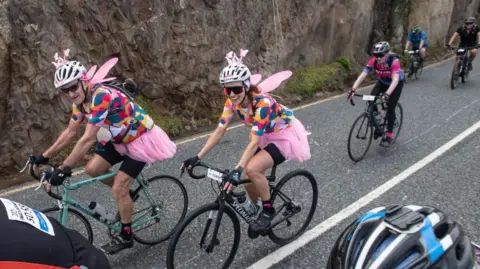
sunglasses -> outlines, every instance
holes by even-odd
[[[65,88],[61,88],[61,91],[64,93],[68,94],[70,92],[75,92],[78,88],[78,83],[75,84],[69,87]]]
[[[385,56],[385,54],[381,53],[374,53],[373,55],[380,58]]]
[[[224,88],[224,91],[227,96],[229,96],[231,93],[232,92],[237,95],[242,93],[244,88],[243,86],[237,86],[233,87],[228,87]]]
[[[466,25],[472,25],[474,23],[466,23]]]

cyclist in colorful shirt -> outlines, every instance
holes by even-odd
[[[460,37],[460,43],[459,47],[462,48],[466,47],[470,47],[470,56],[468,60],[468,66],[469,70],[473,70],[472,63],[475,58],[477,54],[477,47],[480,47],[480,29],[475,23],[476,20],[475,17],[468,17],[465,21],[464,25],[458,28],[451,38],[447,45],[448,48],[450,48],[452,43],[454,42],[457,37]]]
[[[412,49],[415,50],[419,50],[419,52],[421,60],[420,64],[422,64],[424,60],[426,53],[426,48],[428,48],[428,42],[426,34],[419,26],[416,25],[412,27],[411,32],[409,32],[405,49],[405,52],[408,52],[409,46],[412,45]]]
[[[371,58],[362,72],[355,82],[349,95],[355,92],[363,81],[371,71],[374,68],[377,82],[371,92],[371,95],[376,95],[383,93],[382,97],[387,104],[387,132],[384,138],[381,142],[381,146],[389,146],[393,140],[393,130],[395,119],[395,108],[401,94],[403,87],[405,75],[401,68],[399,59],[393,54],[389,53],[391,48],[388,42],[384,41],[374,44],[373,54],[375,56]],[[375,133],[375,138],[378,138],[379,133]]]
[[[11,268],[20,269],[36,268],[37,269],[59,269],[63,268],[78,269],[107,269],[111,268],[108,260],[104,253],[92,245],[80,234],[77,231],[66,228],[53,218],[49,217],[38,211],[22,204],[5,198],[0,198],[0,226],[3,232],[0,242],[0,268],[5,269]]]
[[[116,58],[109,60],[93,75],[95,66],[88,73],[86,69],[79,61],[66,61],[67,50],[63,59],[56,56],[55,88],[59,89],[70,98],[73,103],[72,115],[68,126],[50,148],[42,154],[35,157],[35,164],[45,164],[52,157],[73,140],[80,128],[80,124],[88,117],[88,122],[83,135],[77,142],[72,152],[53,173],[50,179],[51,185],[61,185],[67,176],[71,176],[71,169],[77,165],[96,141],[102,145],[85,167],[86,173],[92,176],[99,176],[107,173],[113,165],[122,162],[118,172],[114,179],[103,181],[112,187],[112,192],[117,202],[122,228],[119,236],[114,238],[111,242],[102,246],[103,251],[112,254],[133,246],[133,239],[131,228],[133,205],[130,189],[131,180],[138,176],[146,164],[172,157],[176,152],[176,146],[162,129],[155,125],[151,117],[136,103],[128,99],[126,95],[115,89],[101,83],[112,79],[103,79],[116,62]]]
[[[280,104],[267,93],[262,93],[259,88],[251,84],[250,80],[251,74],[247,66],[242,63],[242,59],[248,51],[241,50],[240,59],[234,56],[232,61],[228,56],[229,65],[223,69],[220,75],[220,82],[223,87],[224,94],[228,97],[224,106],[223,113],[220,118],[218,126],[199,153],[195,156],[184,161],[182,168],[194,165],[216,146],[225,134],[233,116],[238,115],[245,125],[251,128],[249,142],[242,155],[240,160],[229,176],[231,184],[227,184],[227,188],[232,189],[236,186],[244,169],[246,176],[254,183],[245,185],[251,203],[256,204],[259,196],[263,203],[262,213],[250,226],[251,231],[259,233],[268,229],[275,210],[271,203],[268,183],[264,174],[266,170],[282,163],[286,160],[304,161],[310,159],[310,149],[307,137],[307,133],[302,123],[296,118],[291,110]]]

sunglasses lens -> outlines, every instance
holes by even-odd
[[[230,87],[226,88],[226,90],[229,96],[230,95],[232,91],[234,94],[238,94],[242,93],[243,89],[243,86],[239,86],[235,87]]]
[[[62,88],[62,90],[61,88],[62,92],[67,93],[75,91],[77,88],[78,84],[74,84],[76,85],[73,85],[67,88]]]

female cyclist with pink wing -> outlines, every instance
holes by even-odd
[[[239,180],[243,171],[245,171],[245,178],[249,178],[253,183],[245,185],[250,201],[255,205],[259,196],[263,202],[263,210],[257,220],[251,224],[250,229],[254,232],[261,232],[268,229],[276,210],[272,207],[268,183],[264,174],[266,170],[282,163],[286,160],[294,160],[302,162],[310,159],[310,149],[307,137],[308,133],[301,122],[295,118],[292,111],[279,103],[267,93],[278,87],[282,81],[290,77],[291,71],[284,71],[273,75],[257,86],[252,81],[256,83],[262,79],[260,75],[251,75],[250,70],[242,61],[248,51],[240,49],[240,59],[231,51],[225,56],[229,64],[221,72],[219,78],[224,93],[227,97],[219,124],[202,149],[197,155],[188,159],[183,162],[182,168],[193,166],[217,145],[223,137],[231,120],[235,114],[239,116],[243,123],[251,128],[248,145],[243,152],[239,161],[230,174],[230,179],[233,184],[225,187],[232,189]]]

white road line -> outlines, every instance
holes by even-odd
[[[306,232],[296,240],[282,247],[266,256],[250,266],[246,269],[266,269],[276,264],[327,231],[352,215],[360,209],[376,199],[386,192],[391,189],[422,168],[446,152],[478,129],[480,128],[480,121],[479,121],[451,140],[421,160],[369,193],[342,210],[328,219]]]

